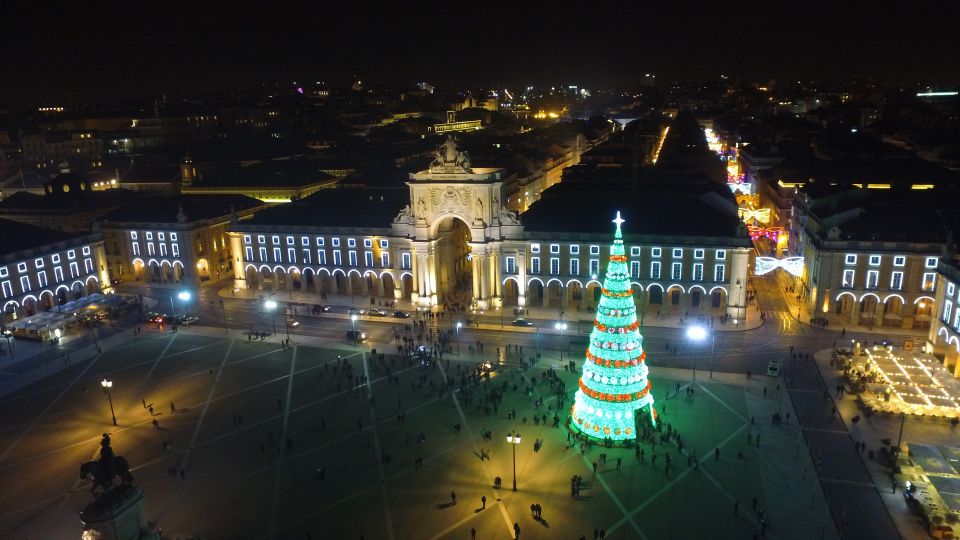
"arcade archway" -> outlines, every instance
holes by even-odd
[[[435,285],[439,303],[458,302],[465,305],[469,303],[473,295],[472,270],[472,257],[469,243],[472,237],[470,230],[466,223],[457,217],[449,216],[440,220],[436,228],[435,244],[436,250]]]

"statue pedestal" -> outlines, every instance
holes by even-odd
[[[142,505],[143,493],[140,489],[130,485],[124,485],[116,488],[94,500],[81,512],[80,517],[85,526],[82,536],[82,540],[159,540],[159,535],[149,527],[144,517]]]

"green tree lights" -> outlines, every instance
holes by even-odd
[[[645,358],[628,271],[621,230],[622,219],[618,210],[615,220],[616,231],[600,299],[582,373],[572,409],[572,428],[594,439],[621,441],[636,439],[636,421],[644,415],[648,415],[651,422],[655,422],[655,414]]]

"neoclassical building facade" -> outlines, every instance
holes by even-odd
[[[641,306],[682,313],[725,314],[737,319],[745,316],[747,279],[752,246],[725,186],[652,187],[621,191],[606,186],[560,189],[562,184],[544,192],[544,197],[520,217],[503,206],[506,197],[500,169],[472,167],[468,156],[450,139],[438,149],[429,169],[410,175],[405,189],[329,189],[299,201],[263,210],[246,222],[232,224],[230,231],[235,287],[273,291],[299,291],[408,300],[423,308],[437,309],[454,304],[483,310],[516,307],[549,307],[559,312],[594,309],[601,285],[612,230],[609,221],[617,209],[625,215],[624,238],[636,297]],[[683,194],[682,208],[664,208],[660,192],[673,189]],[[684,220],[685,215],[691,216],[675,227],[669,219]]]

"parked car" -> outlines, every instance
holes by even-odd
[[[320,313],[329,312],[330,310],[330,306],[316,304],[312,306],[311,312],[315,315],[319,315]]]
[[[296,320],[292,319],[288,319],[287,323],[288,327],[293,328],[299,327],[300,326],[300,322]]]
[[[407,319],[405,318],[410,318],[411,315],[409,313],[402,311],[398,310],[393,313],[393,317],[398,318]]]
[[[166,314],[155,312],[149,312],[145,315],[148,321],[154,323],[162,323],[166,317]]]
[[[185,326],[191,326],[199,322],[200,318],[196,316],[184,316],[179,318],[179,320],[177,324]]]
[[[512,323],[513,326],[526,327],[531,327],[535,326],[535,324],[523,318],[516,318]]]
[[[388,315],[388,312],[385,310],[377,308],[372,308],[367,311],[366,315],[377,317],[384,317]]]

